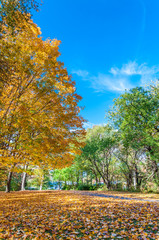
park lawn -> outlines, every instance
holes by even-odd
[[[159,211],[159,202],[151,202],[131,200],[126,200],[86,196],[76,192],[70,191],[26,191],[24,192],[12,192],[8,194],[4,193],[0,193],[0,239],[27,239],[25,240],[40,239],[42,240],[47,239],[99,239],[144,239],[142,240],[150,239],[159,240],[159,225],[158,221]]]

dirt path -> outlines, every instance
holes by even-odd
[[[114,195],[103,194],[99,193],[95,193],[84,191],[72,191],[73,193],[78,194],[90,196],[95,196],[107,198],[111,198],[125,200],[131,200],[142,201],[155,202],[159,202],[159,200],[155,199],[148,199],[136,198],[126,197]]]

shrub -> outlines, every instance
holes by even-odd
[[[88,185],[79,185],[78,187],[77,185],[77,190],[91,190],[90,187],[92,186]]]
[[[100,191],[108,191],[108,189],[106,185],[103,186],[102,184],[101,186],[99,186],[97,190]]]
[[[62,188],[62,190],[74,190],[75,188],[75,186],[73,185],[64,185]]]
[[[142,183],[141,190],[141,191],[151,193],[159,193],[159,187],[157,183],[153,182],[146,182],[148,183],[144,183],[144,186]]]

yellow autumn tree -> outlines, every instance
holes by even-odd
[[[79,114],[80,110],[78,103],[81,97],[76,94],[75,83],[68,74],[64,64],[57,60],[59,56],[59,46],[60,42],[57,40],[50,40],[42,41],[40,29],[30,20],[27,22],[21,13],[17,12],[16,20],[18,19],[14,33],[17,33],[12,35],[12,30],[6,23],[2,27],[0,42],[2,62],[6,67],[6,72],[1,67],[1,77],[0,82],[1,86],[0,99],[0,123],[1,127],[0,134],[0,166],[8,166],[10,174],[15,170],[17,165],[22,164],[42,165],[61,168],[71,164],[74,157],[74,153],[78,153],[81,145],[80,137],[85,133],[83,126],[83,119]],[[11,180],[9,174],[8,182]]]

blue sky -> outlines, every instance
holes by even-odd
[[[84,98],[79,105],[85,107],[81,114],[88,122],[85,126],[87,127],[96,124],[101,124],[106,123],[105,116],[106,111],[113,105],[113,99],[116,98],[127,89],[137,86],[144,86],[159,76],[159,1],[157,0],[78,0],[44,0],[39,13],[33,13],[33,20],[41,29],[43,38],[57,39],[61,41],[60,51],[61,53],[59,60],[63,61],[69,73],[76,82],[77,93]]]

